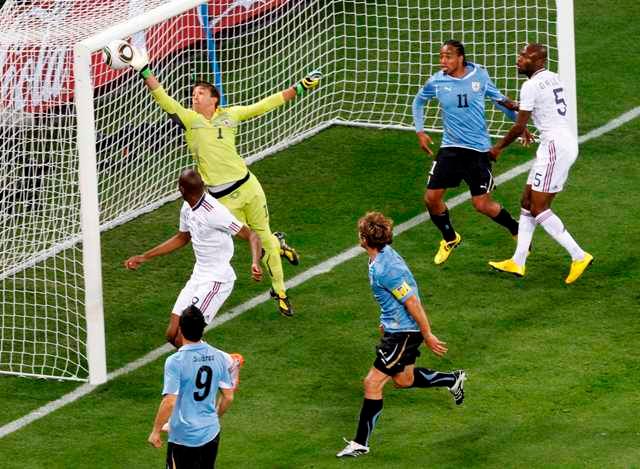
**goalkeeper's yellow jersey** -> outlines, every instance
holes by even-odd
[[[206,185],[215,186],[239,180],[245,176],[248,170],[244,160],[237,152],[235,142],[237,128],[240,122],[265,113],[285,103],[282,92],[277,93],[249,106],[235,106],[217,109],[211,119],[207,119],[201,114],[191,109],[187,109],[168,95],[161,86],[150,92],[164,111],[173,117],[177,117],[184,127],[186,142],[192,154],[199,172]]]

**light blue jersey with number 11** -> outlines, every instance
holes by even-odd
[[[461,147],[483,152],[489,151],[491,144],[485,116],[485,98],[491,99],[501,111],[514,121],[517,114],[496,103],[507,99],[503,94],[499,92],[489,77],[485,69],[468,61],[465,67],[466,74],[461,78],[452,77],[441,71],[433,75],[415,97],[412,108],[416,132],[423,130],[424,120],[424,107],[428,100],[435,97],[439,102],[442,112],[444,131],[441,147]]]
[[[191,447],[196,447],[204,445],[214,439],[220,431],[220,427],[216,409],[216,396],[219,389],[231,389],[233,383],[228,368],[226,358],[224,353],[204,342],[183,345],[178,351],[167,358],[165,363],[163,395],[168,394],[173,394],[178,396],[170,421],[169,441],[178,444]]]

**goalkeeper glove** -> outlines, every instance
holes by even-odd
[[[319,70],[315,70],[311,72],[295,85],[296,96],[303,96],[307,92],[312,90],[318,87],[322,74]]]
[[[149,60],[147,52],[145,50],[141,50],[133,46],[130,46],[133,52],[132,57],[128,62],[131,68],[138,72],[140,76],[144,79],[148,78],[152,74],[151,70],[149,66]]]

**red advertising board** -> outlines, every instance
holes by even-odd
[[[73,25],[84,20],[88,23],[92,23],[92,15],[117,3],[122,5],[124,22],[132,13],[131,6],[140,0],[75,0],[77,1],[34,1],[0,10],[0,24],[15,24],[16,30],[3,36],[13,39],[9,44],[4,39],[0,44],[0,110],[4,108],[28,113],[43,112],[52,107],[71,102],[73,98],[73,44],[62,40],[65,36],[74,37],[68,33]],[[158,60],[173,52],[184,48],[205,37],[202,24],[197,12],[191,11],[144,32],[142,39],[146,45],[151,60]],[[211,0],[208,4],[209,20],[214,36],[222,30],[245,23],[293,0]],[[94,85],[98,87],[110,82],[125,71],[112,71],[102,63],[101,52],[95,52],[92,57]],[[26,24],[35,34],[23,33]],[[61,34],[56,35],[56,26],[60,27]],[[83,35],[77,35],[76,40],[84,39]],[[39,41],[38,36],[46,39]],[[47,34],[38,34],[44,30]]]

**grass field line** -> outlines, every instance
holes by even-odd
[[[0,427],[0,439],[49,414],[85,396],[95,390],[98,386],[86,383],[69,393],[39,408],[20,418]],[[364,253],[361,247],[354,246],[333,257],[322,262],[295,276],[286,282],[287,288],[293,288],[319,275],[329,272],[336,267]],[[108,374],[108,382],[148,364],[174,350],[173,346],[166,344]],[[580,137],[578,143],[582,144],[599,137],[640,116],[640,105]],[[214,328],[231,320],[261,304],[270,300],[269,293],[265,292],[231,309],[227,313],[215,318],[206,330]],[[534,160],[530,160],[499,175],[494,181],[498,184],[506,182],[528,171]],[[423,223],[430,218],[426,212],[396,226],[393,234],[398,235]],[[447,200],[447,205],[451,208],[455,207],[470,199],[470,194],[466,192]]]

